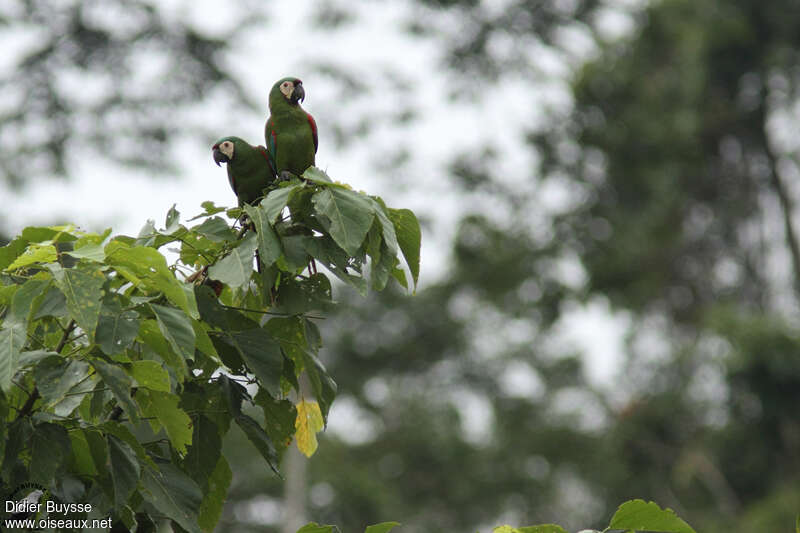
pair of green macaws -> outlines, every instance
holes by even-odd
[[[267,190],[278,178],[285,179],[290,174],[300,176],[309,167],[314,165],[318,142],[317,128],[313,117],[300,106],[305,97],[305,91],[300,79],[288,77],[275,82],[269,93],[269,108],[270,114],[265,127],[265,146],[252,146],[241,138],[233,136],[224,137],[215,142],[212,148],[214,161],[218,164],[226,163],[229,182],[238,199],[239,205],[254,204],[263,197]]]

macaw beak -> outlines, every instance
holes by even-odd
[[[216,144],[212,149],[213,151],[213,158],[218,167],[221,163],[229,163],[230,161],[227,155],[222,152]]]
[[[298,80],[292,93],[291,100],[293,104],[304,101],[305,96],[305,92],[302,83]]]

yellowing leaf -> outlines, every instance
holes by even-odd
[[[18,256],[5,270],[12,271],[18,268],[36,263],[50,263],[57,261],[57,252],[55,247],[51,244],[44,245],[36,244],[31,244],[22,255]]]
[[[296,405],[297,411],[297,415],[295,425],[297,445],[299,450],[308,457],[314,454],[318,446],[316,435],[324,426],[323,419],[319,405],[316,401],[301,401]]]

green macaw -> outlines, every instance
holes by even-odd
[[[278,177],[286,178],[286,172],[299,176],[310,166],[314,165],[318,142],[317,126],[312,116],[299,105],[305,99],[305,92],[300,79],[288,77],[275,82],[269,94],[269,106],[270,114],[265,127],[265,135],[266,145],[272,166]]]
[[[232,136],[222,138],[215,142],[212,148],[214,160],[218,166],[223,162],[227,164],[227,172],[230,185],[237,197],[240,205],[246,204],[253,204],[265,194],[264,190],[275,181],[276,175],[270,162],[266,148],[262,146],[252,146],[241,138]]]

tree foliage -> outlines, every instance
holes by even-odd
[[[54,501],[90,503],[92,510],[75,518],[112,517],[114,523],[142,531],[166,517],[181,531],[211,531],[217,522],[232,474],[222,450],[222,439],[235,423],[272,470],[278,473],[279,459],[297,433],[298,444],[309,456],[315,448],[309,443],[324,424],[338,387],[317,356],[322,342],[317,322],[333,304],[330,278],[318,265],[360,291],[383,289],[391,278],[407,288],[417,283],[420,233],[412,212],[387,208],[381,199],[354,191],[313,168],[305,173],[305,180],[293,179],[270,192],[258,206],[246,206],[248,225],[237,233],[229,220],[239,221],[242,209],[225,209],[206,201],[204,213],[183,224],[174,208],[167,214],[164,229],[149,221],[136,237],[89,233],[72,226],[28,227],[0,251],[0,406],[3,440],[0,479],[9,492],[26,483],[37,483]],[[159,250],[166,245],[174,261],[171,265]],[[189,283],[179,277],[191,270],[198,270]],[[400,268],[402,257],[410,258],[408,272]],[[253,253],[258,250],[259,263],[253,269]],[[244,407],[249,405],[259,408],[256,416]]]

